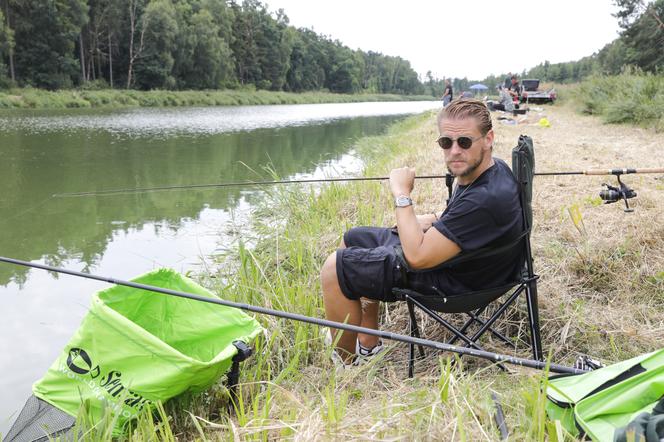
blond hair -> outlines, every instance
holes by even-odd
[[[492,128],[492,123],[490,113],[484,102],[476,99],[460,99],[452,102],[440,111],[437,117],[437,123],[440,128],[441,122],[445,119],[458,119],[475,118],[477,121],[479,130],[482,135],[486,135]]]

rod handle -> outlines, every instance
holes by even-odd
[[[638,169],[628,168],[623,169],[591,169],[584,171],[584,175],[612,175],[631,174],[640,173],[644,174],[651,173],[664,173],[664,168],[642,168]]]

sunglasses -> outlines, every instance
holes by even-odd
[[[436,141],[441,148],[446,150],[451,148],[456,140],[458,146],[465,150],[469,149],[473,144],[476,141],[484,137],[482,136],[474,138],[462,136],[455,139],[450,137],[444,136],[440,136]]]

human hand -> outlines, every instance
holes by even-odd
[[[414,187],[415,169],[408,167],[393,169],[390,173],[389,180],[390,188],[394,196],[397,197],[401,195],[409,196]]]

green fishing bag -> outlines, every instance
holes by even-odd
[[[142,409],[158,401],[165,401],[187,391],[200,391],[210,386],[229,370],[233,357],[238,351],[233,342],[239,340],[249,344],[262,330],[257,321],[238,309],[117,285],[94,294],[90,309],[76,332],[44,377],[33,385],[33,395],[75,417],[84,401],[94,422],[98,420],[109,410],[117,419],[115,429],[116,434]],[[212,293],[185,277],[172,270],[160,269],[135,278],[135,282],[214,298]]]
[[[652,353],[646,354],[609,366],[580,375],[571,375],[553,376],[548,381],[546,409],[550,419],[560,421],[564,428],[574,436],[586,435],[596,441],[612,441],[619,430],[623,429],[639,415],[643,413],[651,413],[657,404],[664,396],[664,348]]]

